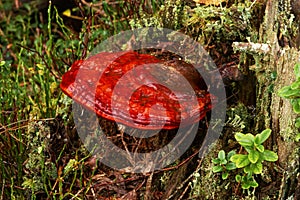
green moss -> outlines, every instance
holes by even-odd
[[[227,181],[221,184],[220,178],[215,174],[211,171],[213,166],[211,162],[211,159],[215,157],[218,153],[218,151],[222,148],[220,142],[222,141],[217,141],[216,143],[212,144],[212,147],[210,151],[201,161],[202,162],[201,166],[197,169],[195,171],[193,175],[193,179],[189,182],[189,185],[191,189],[189,195],[191,199],[221,199],[222,195],[220,195],[222,192],[224,185],[226,185]]]
[[[29,149],[28,154],[28,158],[25,165],[26,173],[23,178],[24,178],[24,183],[23,181],[22,186],[32,193],[33,197],[35,192],[42,191],[47,188],[47,182],[44,182],[48,179],[53,179],[57,178],[57,170],[54,164],[49,161],[45,156],[46,148],[49,142],[50,134],[50,128],[42,121],[34,122],[29,124],[28,132],[26,140],[29,141],[27,145],[28,149]]]
[[[134,28],[150,27],[165,28],[176,30],[182,27],[183,22],[185,19],[187,15],[188,11],[188,7],[184,5],[183,1],[178,0],[174,1],[170,0],[166,0],[163,5],[161,5],[158,11],[152,14],[145,13],[144,11],[140,10],[140,18],[133,19],[129,22],[131,27]]]
[[[200,43],[202,43],[209,38],[213,39],[215,41],[235,41],[244,40],[251,35],[252,30],[250,21],[252,17],[252,11],[249,5],[249,1],[244,4],[240,4],[234,5],[228,8],[220,6],[219,7],[211,6],[199,6],[193,9],[190,13],[189,17],[184,24],[187,29],[189,33],[198,34]]]

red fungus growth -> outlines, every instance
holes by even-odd
[[[185,62],[179,60],[171,61],[164,61],[148,54],[141,54],[131,51],[114,53],[102,52],[90,57],[86,60],[76,61],[68,72],[63,75],[60,87],[67,95],[80,104],[93,111],[99,116],[108,120],[118,122],[134,128],[149,130],[164,129],[173,129],[182,126],[186,126],[197,122],[202,119],[211,108],[211,97],[203,80],[197,70],[191,65]]]

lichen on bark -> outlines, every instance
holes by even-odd
[[[269,54],[265,57],[261,67],[264,69],[264,73],[255,73],[258,80],[257,85],[257,102],[258,116],[263,116],[264,120],[262,121],[256,120],[256,128],[258,129],[271,127],[273,131],[272,139],[268,145],[272,148],[277,150],[279,158],[277,172],[281,180],[280,191],[278,191],[278,199],[285,199],[291,197],[296,198],[296,187],[299,170],[299,143],[297,144],[295,140],[295,137],[298,131],[295,127],[294,124],[296,116],[289,101],[278,96],[277,92],[282,86],[289,85],[295,80],[294,70],[294,66],[298,61],[299,63],[300,53],[296,48],[291,47],[291,42],[288,40],[294,36],[286,33],[282,33],[281,24],[288,18],[290,13],[288,10],[284,11],[286,9],[290,9],[289,0],[283,0],[279,2],[268,0],[265,15],[265,20],[260,30],[260,42],[270,44],[271,50]],[[270,78],[270,73],[276,73],[276,79]],[[287,14],[284,17],[283,13]],[[270,85],[272,89],[270,91]]]

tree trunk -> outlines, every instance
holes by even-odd
[[[223,133],[223,138],[220,138],[213,150],[204,160],[199,171],[200,173],[200,182],[199,190],[205,199],[232,199],[245,197],[247,199],[250,197],[254,199],[276,199],[280,200],[291,199],[297,200],[300,199],[300,144],[295,140],[296,135],[299,131],[295,126],[295,120],[297,117],[292,108],[290,101],[282,98],[278,96],[278,90],[284,86],[290,85],[295,80],[294,67],[297,62],[300,62],[300,53],[297,48],[300,44],[300,34],[293,36],[297,27],[299,31],[299,24],[295,24],[295,19],[299,21],[300,17],[299,11],[294,12],[296,18],[291,18],[291,7],[295,9],[295,4],[300,5],[300,0],[291,4],[289,0],[280,0],[280,2],[273,0],[267,0],[264,14],[260,11],[258,15],[264,15],[263,21],[259,26],[259,37],[255,44],[261,45],[257,51],[249,50],[254,43],[236,43],[232,45],[239,50],[245,51],[245,45],[249,47],[246,52],[252,55],[244,63],[248,65],[244,71],[247,71],[249,75],[240,83],[239,101],[246,105],[255,107],[255,116],[253,122],[253,127],[247,128],[254,133],[258,133],[269,127],[272,131],[271,137],[265,143],[265,148],[277,152],[279,157],[277,163],[264,162],[265,168],[262,175],[258,177],[259,186],[255,189],[255,193],[249,195],[240,189],[240,185],[233,183],[234,179],[230,184],[211,173],[211,159],[217,155],[219,150],[228,148],[231,144],[227,140],[226,134],[233,138],[232,133]],[[255,65],[249,66],[252,61],[254,57]],[[296,6],[300,11],[300,6]]]
[[[260,42],[269,44],[270,48],[270,52],[261,59],[261,66],[255,69],[255,73],[257,80],[257,97],[256,108],[259,109],[255,126],[255,130],[261,130],[267,128],[272,128],[272,139],[268,144],[269,148],[277,151],[279,157],[278,162],[277,175],[278,179],[281,179],[280,188],[277,199],[286,199],[290,198],[299,199],[300,186],[299,163],[299,143],[296,144],[295,137],[298,132],[294,125],[296,116],[289,101],[278,96],[277,91],[284,86],[289,85],[295,80],[294,65],[300,60],[300,52],[295,48],[288,47],[294,42],[288,40],[291,36],[287,35],[281,36],[283,34],[282,29],[287,28],[288,24],[283,24],[284,19],[288,19],[289,15],[289,2],[284,0],[280,2],[268,0],[265,15],[265,20],[260,29]],[[282,47],[279,46],[280,41],[282,41]],[[274,78],[274,74],[277,74],[276,79]]]

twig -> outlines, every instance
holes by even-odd
[[[102,15],[105,15],[105,13],[102,8],[103,3],[102,2],[100,3],[91,3],[84,1],[86,0],[80,0],[82,1],[80,2],[88,7],[93,9],[97,11],[96,12]],[[94,8],[96,7],[101,7],[99,8]]]
[[[187,186],[182,193],[178,198],[178,200],[184,199],[183,198],[184,196],[187,191],[188,191],[189,187],[190,186]]]
[[[167,171],[175,169],[177,169],[186,163],[190,160],[196,155],[200,152],[197,151],[194,153],[186,159],[177,165],[172,167],[164,168],[160,171]]]
[[[146,183],[146,190],[144,198],[145,200],[149,200],[153,199],[151,197],[151,191],[152,181],[153,175],[154,173],[152,172],[148,178],[147,182]]]

